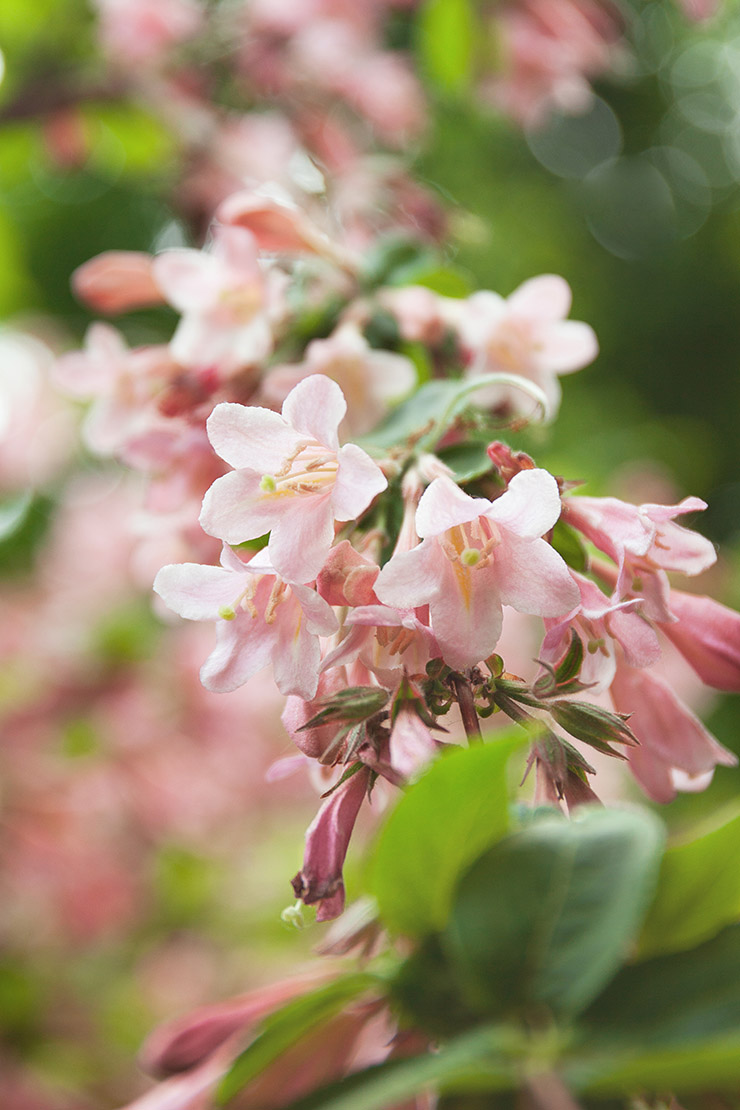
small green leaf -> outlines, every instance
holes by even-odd
[[[588,561],[586,550],[577,532],[562,520],[558,520],[554,526],[551,535],[551,542],[553,547],[570,567],[576,571],[582,573],[586,572]]]
[[[418,23],[418,43],[423,68],[434,83],[446,92],[458,92],[467,86],[471,78],[476,38],[476,22],[470,0],[427,0],[420,11]]]
[[[486,445],[474,442],[455,445],[440,452],[439,456],[453,472],[454,480],[459,484],[469,482],[488,473],[493,469],[493,465],[486,451]]]
[[[463,869],[484,849],[504,835],[508,827],[507,762],[512,752],[524,742],[520,736],[507,733],[474,748],[455,748],[436,760],[418,782],[410,788],[391,814],[380,833],[371,863],[370,888],[378,901],[383,922],[393,931],[419,936],[443,928],[447,920],[454,886]]]
[[[239,1055],[221,1082],[215,1099],[219,1105],[224,1105],[303,1037],[331,1019],[358,996],[379,985],[377,977],[369,973],[357,972],[338,978],[288,1003],[265,1020],[257,1036],[244,1052]]]
[[[649,813],[595,809],[579,811],[579,817],[569,822],[546,818],[492,846],[470,869],[458,886],[448,928],[441,939],[458,971],[469,1001],[481,1012],[497,1018],[508,1013],[541,1012],[543,1006],[557,1014],[572,1015],[588,1004],[612,977],[624,959],[641,924],[656,877],[663,836],[661,824]]]
[[[726,925],[740,918],[740,869],[737,864],[740,853],[740,812],[735,804],[732,817],[707,833],[690,841],[669,847],[662,860],[656,895],[646,920],[640,940],[640,956],[651,956],[688,948],[709,938]]]
[[[424,384],[409,398],[392,411],[388,418],[366,438],[369,444],[382,448],[388,448],[400,444],[437,423],[442,415],[454,400],[461,383],[453,380],[434,380]]]

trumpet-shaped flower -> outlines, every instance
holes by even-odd
[[[560,514],[560,500],[556,480],[544,470],[534,469],[515,475],[506,492],[493,502],[464,494],[450,478],[437,477],[423,494],[416,515],[416,529],[423,542],[410,551],[395,555],[381,571],[374,590],[383,603],[405,609],[429,604],[431,626],[446,662],[454,668],[470,667],[491,655],[498,641],[503,621],[502,605],[507,604],[521,612],[543,616],[561,616],[578,606],[580,593],[564,561],[541,536],[552,527]]]
[[[665,571],[678,572],[691,576],[701,573],[716,562],[716,552],[711,542],[700,534],[675,523],[674,517],[706,508],[706,503],[697,497],[687,497],[677,505],[669,506],[648,503],[637,506],[612,498],[595,498],[578,496],[566,500],[564,513],[567,521],[616,563],[618,570],[615,593],[619,597],[642,594],[645,615],[654,620],[667,622],[674,619],[669,608],[669,586]]]
[[[337,631],[337,621],[332,609],[315,591],[305,586],[288,586],[264,559],[256,558],[249,564],[244,564],[231,549],[224,545],[220,567],[188,563],[165,566],[157,575],[153,587],[168,606],[181,616],[193,620],[217,620],[217,646],[201,669],[201,679],[205,687],[218,693],[234,690],[272,662],[275,681],[281,693],[298,695],[308,701],[316,694],[321,654],[319,638]]]
[[[208,435],[217,454],[236,469],[216,481],[205,496],[200,520],[205,531],[233,545],[270,532],[268,552],[272,566],[285,581],[301,584],[313,580],[321,569],[334,540],[334,520],[345,521],[358,517],[387,485],[386,477],[365,452],[351,443],[339,448],[337,430],[347,408],[340,386],[323,375],[314,375],[300,382],[285,399],[281,415],[266,409],[224,402],[215,408],[208,421]]]

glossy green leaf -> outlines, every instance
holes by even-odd
[[[338,978],[292,1001],[275,1012],[263,1023],[261,1031],[253,1041],[237,1058],[219,1086],[216,1098],[219,1105],[224,1105],[303,1037],[338,1014],[346,1005],[378,984],[377,978],[371,974],[357,972]]]
[[[700,947],[637,963],[622,970],[582,1017],[583,1033],[580,1056],[569,1063],[567,1070],[573,1084],[583,1090],[607,1094],[669,1087],[678,1093],[709,1087],[713,1089],[740,1081],[740,925],[732,925]]]
[[[740,852],[740,811],[733,805],[733,816],[704,835],[668,848],[662,860],[656,895],[645,922],[640,940],[640,954],[644,956],[671,952],[693,946],[712,936],[721,928],[740,918],[740,868],[737,863]]]
[[[460,874],[479,853],[502,836],[508,829],[507,762],[513,750],[522,744],[520,737],[509,733],[497,736],[489,743],[471,748],[456,748],[437,760],[399,802],[380,833],[371,863],[370,886],[379,903],[381,918],[391,930],[418,936],[443,928],[447,920],[454,886]]]
[[[476,23],[473,9],[469,0],[427,0],[420,11],[418,23],[418,41],[422,64],[430,79],[443,90],[456,93],[469,83],[473,64],[476,35]]]
[[[639,929],[655,882],[663,837],[661,824],[648,812],[590,809],[569,822],[547,817],[491,847],[470,869],[458,886],[448,928],[441,937],[472,1005],[491,1016],[539,1011],[544,1007],[559,1015],[572,1015],[588,1005],[620,967]]]

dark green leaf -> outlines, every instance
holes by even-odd
[[[458,970],[470,1003],[489,1016],[549,1009],[556,1014],[571,1015],[586,1006],[611,978],[625,957],[641,923],[655,881],[662,842],[662,827],[649,813],[594,809],[580,811],[578,818],[569,822],[546,818],[493,846],[472,866],[459,885],[443,943]]]
[[[606,1094],[669,1087],[679,1094],[707,1086],[713,1089],[740,1081],[740,925],[733,925],[700,947],[637,963],[621,971],[582,1017],[584,1032],[580,1057],[567,1065],[569,1078],[580,1089]]]
[[[482,850],[502,836],[508,828],[508,796],[506,766],[512,751],[523,743],[519,736],[498,734],[490,743],[466,749],[456,748],[435,761],[419,781],[409,789],[391,814],[379,836],[371,863],[370,886],[378,901],[382,919],[391,930],[417,936],[442,928],[446,923],[454,886],[461,872]]]

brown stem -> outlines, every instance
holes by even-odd
[[[463,723],[469,743],[482,743],[482,735],[478,716],[476,711],[471,687],[469,682],[462,674],[452,673],[451,679],[460,709]]]
[[[575,1099],[561,1078],[555,1072],[542,1072],[526,1078],[521,1095],[520,1104],[523,1110],[580,1110],[580,1105]]]

